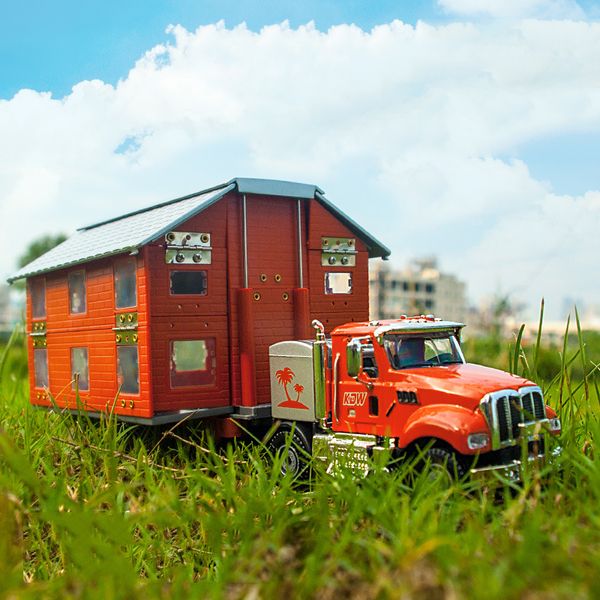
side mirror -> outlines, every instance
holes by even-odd
[[[353,339],[348,342],[346,350],[347,371],[349,377],[356,378],[361,370],[362,362],[362,345],[358,339]]]

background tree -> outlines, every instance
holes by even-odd
[[[67,236],[63,233],[53,234],[48,234],[40,237],[32,241],[27,247],[25,251],[17,260],[17,264],[18,268],[23,267],[61,243],[67,239]],[[20,289],[24,289],[25,285],[23,280],[20,280],[14,284]]]
[[[19,268],[23,267],[43,254],[47,252],[67,239],[66,235],[62,233],[53,235],[49,234],[45,235],[36,239],[30,243],[25,251],[18,259],[17,263]]]

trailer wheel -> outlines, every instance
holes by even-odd
[[[305,479],[309,476],[310,468],[311,444],[310,437],[299,424],[292,425],[284,423],[279,428],[273,435],[266,445],[273,457],[282,457],[280,469],[282,475],[291,474],[294,479]]]

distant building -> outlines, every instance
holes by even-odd
[[[10,321],[10,308],[11,310],[10,302],[9,285],[0,284],[0,329],[7,327]]]
[[[11,289],[8,285],[0,283],[0,336],[8,334],[13,330],[15,326],[22,318],[24,309],[24,292],[22,291]]]
[[[431,314],[450,320],[464,322],[467,314],[466,285],[453,275],[440,272],[435,258],[426,258],[413,261],[406,269],[394,269],[386,263],[380,263],[370,271],[370,307],[371,318],[394,318],[400,315]]]

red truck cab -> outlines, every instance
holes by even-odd
[[[526,440],[530,460],[544,459],[543,433],[559,434],[560,422],[551,408],[545,405],[542,390],[534,382],[499,370],[466,362],[460,346],[461,323],[443,321],[432,316],[417,316],[393,320],[346,324],[333,329],[330,340],[325,340],[319,323],[314,323],[318,330],[317,341],[312,344],[312,360],[306,363],[313,373],[304,373],[300,362],[289,369],[297,379],[295,390],[301,389],[295,404],[288,401],[278,402],[277,377],[272,379],[273,415],[291,422],[314,421],[316,427],[302,430],[315,456],[333,465],[341,454],[356,465],[366,468],[367,458],[375,452],[386,450],[399,457],[420,449],[435,462],[442,463],[459,476],[500,471],[511,480],[520,478],[522,443]],[[292,360],[293,348],[275,345],[271,354],[276,368]],[[307,383],[302,376],[315,381],[314,395],[304,395]],[[319,387],[321,367],[323,371],[323,384]],[[283,342],[282,344],[307,344],[307,342]],[[302,409],[303,395],[308,405]]]

